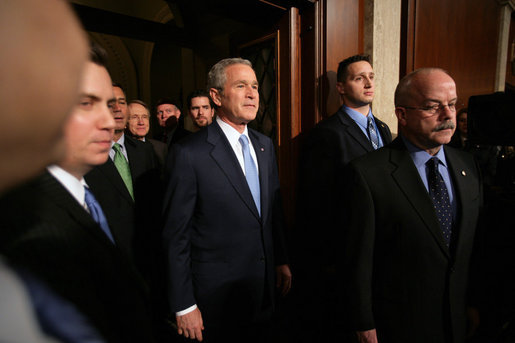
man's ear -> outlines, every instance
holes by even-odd
[[[210,88],[209,93],[210,91],[210,95],[214,103],[219,107],[221,106],[221,95],[219,90],[214,88]]]
[[[341,95],[345,94],[344,87],[342,82],[337,82],[336,84],[336,88],[339,94]]]
[[[399,125],[404,126],[406,125],[407,121],[407,113],[405,108],[400,107],[396,107],[395,109],[395,113],[397,117]]]

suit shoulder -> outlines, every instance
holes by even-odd
[[[353,167],[359,169],[376,169],[382,166],[388,161],[391,154],[391,149],[387,146],[380,149],[372,151],[364,155],[358,157],[352,160],[349,164]]]
[[[267,142],[272,143],[272,139],[271,138],[256,130],[251,128],[248,128],[249,134],[253,134],[254,135],[260,140],[264,142]]]
[[[340,120],[341,112],[340,110],[338,111],[332,115],[326,118],[325,118],[316,124],[314,128],[313,127],[314,131],[319,130],[335,130],[341,123],[341,118]]]

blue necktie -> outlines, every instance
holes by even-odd
[[[367,129],[369,136],[369,138],[371,142],[374,149],[374,150],[378,149],[379,145],[379,140],[372,120],[372,116],[370,113],[367,118]]]
[[[433,202],[442,233],[447,246],[449,247],[451,241],[452,231],[452,209],[448,192],[446,185],[438,170],[439,160],[437,157],[433,157],[426,162],[428,169],[428,178],[429,194]]]
[[[247,136],[241,134],[239,141],[242,147],[244,162],[245,176],[259,214],[261,215],[260,196],[260,188],[258,175],[256,165],[253,160],[249,148],[249,142]]]
[[[85,201],[91,215],[95,222],[98,223],[101,228],[112,242],[114,243],[114,239],[109,228],[107,221],[103,212],[99,204],[91,192],[88,187],[85,186]]]

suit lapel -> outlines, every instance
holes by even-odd
[[[255,204],[243,172],[234,152],[218,123],[215,122],[207,127],[208,131],[207,142],[214,146],[211,152],[211,156],[226,176],[229,182],[236,191],[242,200],[257,218],[259,221],[260,217]]]
[[[433,204],[413,162],[403,143],[399,137],[389,146],[391,147],[390,162],[396,167],[392,175],[393,178],[415,211],[420,217],[442,251],[449,258],[449,250],[446,245],[436,216]]]
[[[368,139],[363,133],[359,127],[346,112],[340,109],[337,113],[342,124],[350,137],[351,137],[361,146],[368,152],[374,151],[372,144]]]
[[[122,196],[129,202],[134,202],[128,191],[126,186],[122,179],[111,158],[108,158],[107,162],[97,167],[100,172],[102,172],[109,181],[120,194]]]
[[[448,165],[448,170],[452,180],[457,205],[457,222],[461,225],[455,225],[454,230],[457,230],[457,247],[456,252],[459,253],[461,249],[462,242],[467,241],[461,237],[468,232],[473,232],[472,230],[463,226],[465,216],[469,213],[474,213],[475,209],[471,207],[471,200],[481,196],[476,190],[477,186],[476,182],[472,176],[474,172],[455,152],[454,150],[444,147],[446,158]]]
[[[46,173],[41,177],[41,181],[38,186],[41,190],[47,194],[47,199],[54,202],[58,206],[63,209],[67,214],[77,222],[77,227],[86,231],[89,235],[93,236],[104,244],[106,244],[112,247],[114,245],[107,236],[89,214],[64,187],[58,180],[48,173]]]
[[[268,181],[268,175],[269,165],[270,161],[265,157],[268,156],[265,146],[257,134],[249,129],[249,135],[252,142],[257,159],[258,166],[259,170],[260,194],[261,210],[261,218],[266,218],[268,206],[267,202],[270,198],[268,192],[269,188]]]
[[[141,167],[140,165],[141,159],[135,142],[133,142],[132,138],[131,138],[126,135],[125,136],[125,147],[127,151],[127,154],[129,162],[129,166],[131,173],[133,183],[134,183],[136,174],[137,175],[139,175]]]

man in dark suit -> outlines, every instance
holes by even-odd
[[[72,106],[76,103],[81,75],[87,59],[86,37],[68,3],[57,0],[46,1],[20,0],[0,3],[0,45],[9,47],[0,54],[0,102],[2,106],[0,117],[3,124],[0,128],[0,159],[2,163],[0,170],[0,195],[28,178],[40,174],[48,164],[53,163],[65,154],[62,131]],[[37,343],[54,342],[61,337],[62,332],[72,328],[77,335],[68,335],[67,342],[78,342],[79,331],[76,325],[77,311],[69,312],[70,306],[45,286],[46,292],[42,292],[42,282],[33,277],[27,281],[27,272],[23,272],[25,279],[20,277],[22,272],[1,255],[0,263],[0,342],[22,343],[29,342]],[[7,227],[0,224],[0,243]],[[38,289],[37,294],[28,290]],[[32,107],[37,103],[37,111]],[[38,57],[33,56],[36,49]],[[45,326],[40,324],[45,320]]]
[[[400,136],[390,144],[350,163],[347,177],[344,209],[346,213],[344,260],[344,274],[347,278],[345,294],[350,325],[356,331],[360,342],[400,343],[407,342],[443,342],[461,343],[465,342],[467,293],[469,274],[469,264],[482,197],[482,191],[477,164],[470,155],[444,145],[449,142],[455,129],[457,92],[454,81],[445,71],[435,68],[424,68],[409,74],[400,81],[395,94],[395,103],[400,132]]]
[[[191,132],[182,127],[179,120],[181,115],[181,111],[177,105],[177,102],[169,98],[161,98],[156,105],[156,113],[159,125],[162,129],[162,132],[155,139],[165,142],[170,150],[172,145],[188,136]]]
[[[371,105],[374,95],[374,72],[367,56],[357,55],[348,58],[339,63],[336,86],[344,105],[333,115],[317,124],[309,134],[304,144],[301,158],[299,182],[301,225],[306,236],[305,242],[310,248],[304,247],[300,258],[304,257],[319,267],[332,269],[336,261],[334,254],[338,249],[340,242],[337,238],[341,232],[340,227],[341,219],[339,207],[341,195],[339,186],[342,180],[342,170],[353,159],[363,155],[391,142],[392,137],[387,125],[372,115]],[[370,118],[378,140],[377,146],[373,147],[367,121]],[[319,229],[314,242],[311,230],[314,226]],[[308,270],[313,271],[310,266]]]
[[[43,281],[56,293],[71,303],[89,319],[108,342],[153,342],[153,336],[145,286],[135,269],[124,254],[118,248],[100,207],[91,194],[82,176],[89,170],[107,159],[113,133],[114,121],[110,111],[113,95],[111,81],[101,54],[92,50],[91,61],[86,63],[79,91],[80,95],[64,128],[66,155],[55,165],[48,167],[48,171],[30,183],[9,193],[1,200],[2,224],[0,249],[11,261]],[[66,336],[73,336],[73,331]]]
[[[85,175],[85,179],[104,210],[108,222],[118,247],[132,259],[149,286],[154,307],[156,330],[166,333],[164,317],[167,310],[164,305],[164,270],[162,254],[161,231],[162,224],[160,211],[162,198],[161,173],[158,167],[153,149],[151,145],[132,138],[124,134],[127,123],[129,113],[125,94],[120,85],[114,84],[113,89],[116,100],[113,104],[113,116],[115,120],[114,136],[109,153],[109,159],[104,163],[94,168]]]
[[[128,108],[125,95],[121,86],[114,84],[113,89],[116,101],[113,105],[113,116],[115,120],[115,129],[108,160],[103,164],[92,169],[85,177],[88,184],[103,208],[119,247],[121,248],[139,264],[145,259],[145,252],[141,251],[140,239],[154,234],[158,224],[159,213],[156,209],[160,199],[159,175],[152,146],[139,141],[124,134],[128,118]]]
[[[129,117],[127,128],[127,132],[135,139],[151,143],[160,166],[164,168],[166,157],[168,152],[168,148],[166,144],[160,141],[146,137],[150,128],[150,111],[147,104],[140,100],[131,100],[128,105]]]
[[[178,332],[186,337],[211,342],[246,342],[263,341],[274,306],[274,291],[276,283],[284,294],[290,289],[291,275],[285,254],[282,236],[283,224],[279,183],[273,144],[269,138],[247,127],[248,122],[255,118],[259,104],[258,83],[250,62],[243,59],[235,58],[219,61],[209,72],[208,85],[213,100],[217,107],[218,118],[211,125],[175,145],[170,155],[172,170],[165,198],[165,227],[164,232],[169,274],[169,296],[172,310],[176,312]]]
[[[341,61],[338,68],[336,87],[343,103],[342,107],[333,115],[317,124],[307,137],[303,147],[300,164],[299,179],[298,226],[295,233],[296,243],[295,264],[299,271],[297,275],[299,280],[300,304],[308,309],[300,311],[307,314],[306,321],[310,323],[307,333],[311,332],[316,338],[325,337],[329,340],[338,339],[334,336],[342,331],[327,330],[327,319],[323,317],[313,319],[310,314],[314,309],[326,313],[332,313],[329,320],[338,320],[334,311],[338,309],[335,305],[335,298],[339,292],[336,282],[335,266],[342,245],[341,186],[343,179],[343,169],[353,159],[363,155],[391,142],[392,137],[388,126],[372,114],[371,106],[374,96],[375,87],[374,73],[368,56],[355,55]],[[316,227],[316,234],[312,231]]]

